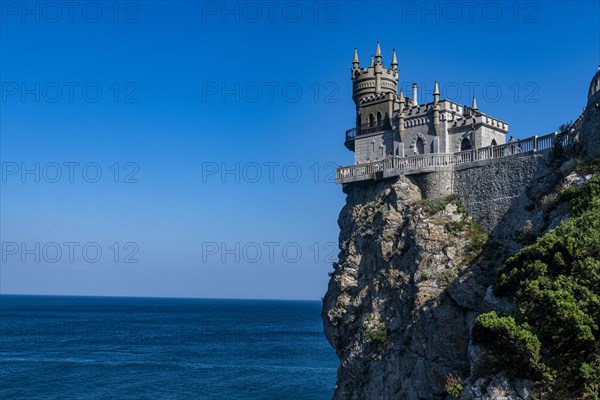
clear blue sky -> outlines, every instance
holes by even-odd
[[[333,166],[352,163],[353,154],[343,147],[344,132],[354,124],[350,72],[353,47],[357,47],[364,66],[380,40],[386,65],[390,61],[392,47],[397,49],[402,85],[420,83],[423,101],[429,101],[434,79],[439,79],[443,96],[467,105],[471,101],[469,87],[474,87],[480,110],[510,123],[511,134],[516,137],[546,134],[579,115],[585,103],[588,84],[599,63],[600,9],[597,1],[571,2],[476,2],[472,9],[463,2],[276,2],[242,2],[156,1],[124,2],[82,2],[72,9],[60,2],[1,2],[0,49],[1,82],[0,151],[2,170],[0,235],[2,244],[0,293],[317,299],[324,294],[338,236],[337,216],[344,203],[344,193],[330,179]]]

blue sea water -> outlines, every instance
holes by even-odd
[[[2,295],[0,299],[0,399],[327,399],[331,398],[336,378],[337,357],[323,336],[319,302],[291,301],[91,297],[33,296],[16,296]]]

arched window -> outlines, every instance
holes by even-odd
[[[415,150],[417,154],[424,154],[425,152],[424,141],[420,138],[418,138],[415,144]]]
[[[382,126],[383,123],[382,116],[381,112],[377,112],[377,126]]]
[[[371,112],[369,115],[369,127],[374,127],[375,125],[375,118],[373,114]]]
[[[470,140],[468,138],[464,138],[461,142],[461,151],[463,151],[472,149],[472,145]]]
[[[491,143],[492,146],[497,146],[497,143],[495,139],[493,139]]]

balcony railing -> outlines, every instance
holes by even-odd
[[[378,125],[365,124],[361,125],[356,128],[352,128],[346,131],[346,138],[345,143],[346,147],[352,151],[354,151],[354,141],[357,136],[373,133],[388,131],[392,129],[391,123],[388,121],[384,121]]]
[[[346,131],[346,141],[352,140],[356,138],[357,133],[357,129],[355,128],[353,128]]]
[[[372,179],[376,173],[385,171],[387,176],[416,173],[425,170],[470,163],[477,161],[501,158],[520,154],[537,152],[551,149],[556,141],[560,140],[562,145],[567,144],[567,139],[554,133],[541,137],[536,136],[521,140],[509,142],[498,146],[492,146],[453,153],[438,153],[400,157],[391,157],[377,161],[345,167],[337,168],[336,182],[341,183]]]
[[[363,124],[358,127],[358,135],[362,135],[372,133],[387,131],[392,129],[392,127],[390,121],[386,120],[385,121],[381,121],[383,122],[379,124]]]

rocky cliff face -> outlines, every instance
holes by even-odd
[[[503,233],[502,238],[489,237],[464,211],[456,197],[433,200],[423,200],[419,187],[408,176],[363,186],[346,187],[347,201],[339,216],[340,236],[339,262],[335,264],[323,306],[325,334],[341,359],[334,399],[449,399],[445,382],[450,372],[467,380],[467,387],[462,392],[463,399],[528,398],[535,393],[534,384],[524,381],[514,382],[493,368],[493,360],[471,343],[470,333],[476,316],[484,311],[511,308],[492,296],[491,285],[499,265],[518,245],[518,240],[528,232]],[[564,210],[535,208],[524,212],[521,205],[511,224],[533,230],[545,230],[564,215]],[[531,200],[539,202],[543,191],[557,183],[551,177],[536,182]]]
[[[493,295],[492,284],[498,270],[507,258],[568,217],[568,205],[560,200],[559,192],[591,178],[572,173],[579,161],[600,157],[600,91],[590,97],[584,114],[575,125],[575,134],[579,139],[572,160],[565,162],[553,152],[501,160],[466,170],[426,174],[346,187],[347,201],[340,214],[339,262],[334,265],[322,311],[325,333],[340,359],[334,399],[449,399],[458,397],[462,400],[489,399],[536,399],[544,397],[534,382],[509,378],[492,353],[472,343],[471,334],[476,316],[489,310],[509,315],[515,306]],[[460,392],[448,391],[447,378],[454,376],[462,382]],[[457,194],[446,198],[440,198],[449,193]],[[465,209],[475,217],[477,224]]]

